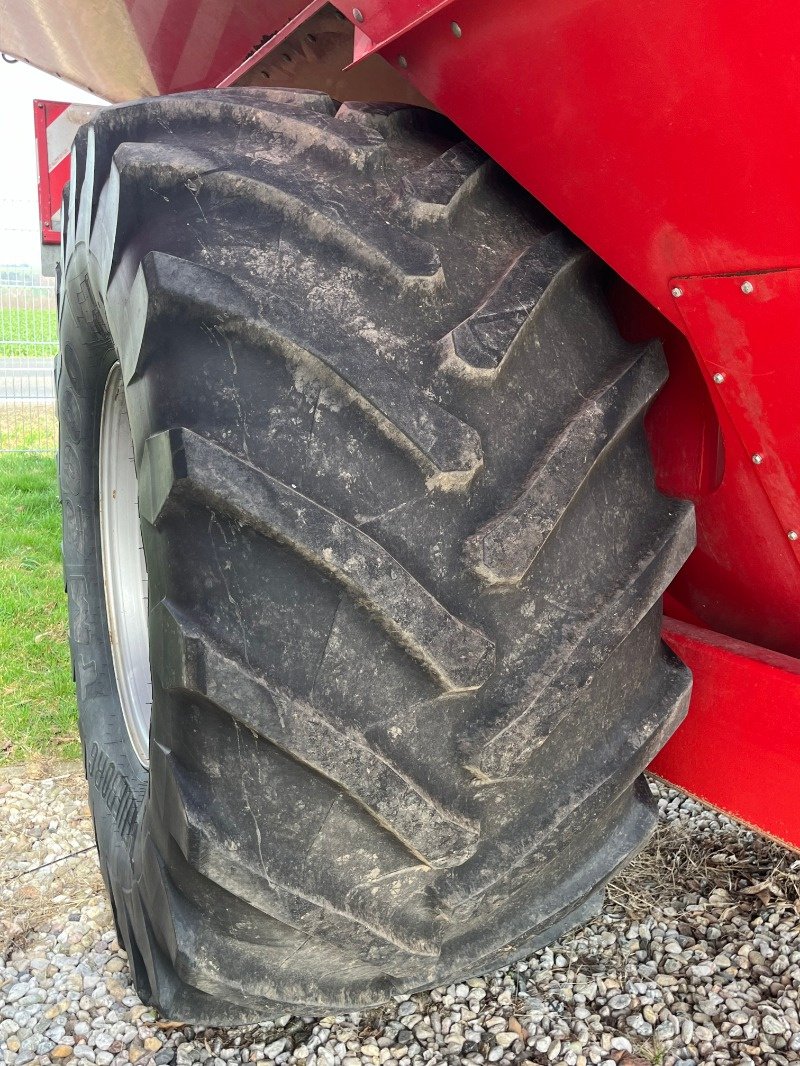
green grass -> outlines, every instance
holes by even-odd
[[[55,309],[35,309],[11,307],[1,307],[0,312],[0,358],[21,357],[53,357],[57,348],[57,313]],[[35,343],[43,341],[47,343]]]
[[[60,557],[61,521],[57,496],[55,459],[37,456],[0,455],[0,763],[11,763],[42,755],[78,757],[77,718],[67,639],[67,616]]]
[[[25,404],[5,403],[0,400],[0,448],[4,451],[42,451],[54,454],[57,446],[57,424],[54,405],[50,403],[34,404]]]

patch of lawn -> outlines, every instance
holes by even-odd
[[[11,357],[40,357],[53,358],[57,349],[57,313],[55,308],[6,307],[0,307],[0,358]]]
[[[31,455],[0,455],[0,762],[14,763],[39,755],[57,755],[67,758],[79,756],[76,703],[68,650],[66,598],[64,594],[60,553],[61,522],[56,483],[56,466],[54,458]]]
[[[57,443],[57,424],[55,402],[33,403],[24,403],[4,402],[0,399],[0,448],[4,451],[38,451],[55,454]]]

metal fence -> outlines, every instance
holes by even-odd
[[[4,201],[0,206],[0,452],[37,452],[51,453],[55,450],[57,430],[53,375],[53,362],[57,347],[57,322],[54,278],[42,277],[36,258],[38,245],[35,206],[27,202],[17,204]]]

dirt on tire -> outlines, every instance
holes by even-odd
[[[598,910],[606,880],[641,844],[655,821],[643,770],[686,712],[690,674],[660,640],[661,594],[695,543],[692,508],[655,491],[643,417],[667,374],[660,346],[624,343],[607,308],[603,266],[448,122],[422,109],[335,103],[323,94],[237,89],[185,94],[106,109],[77,138],[66,215],[58,385],[65,564],[82,734],[102,867],[139,993],[171,1018],[230,1025],[287,1012],[321,1014],[380,1003],[392,995],[491,970],[531,951]],[[149,769],[135,759],[121,718],[109,652],[97,534],[97,422],[105,379],[119,361],[136,452],[142,532],[149,577],[153,703]]]

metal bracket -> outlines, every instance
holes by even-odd
[[[357,7],[346,6],[341,0],[336,0],[335,5],[352,21],[357,22],[354,55],[354,63],[382,49],[449,5],[454,0],[356,0]]]

